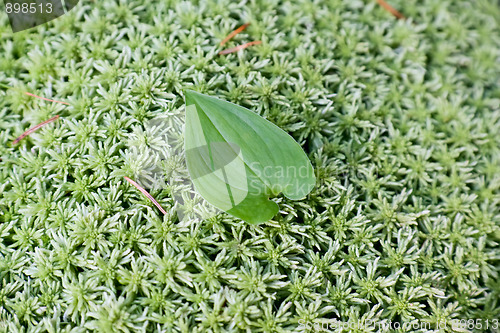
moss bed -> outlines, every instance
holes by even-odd
[[[0,13],[0,83],[11,88],[0,88],[0,332],[257,332],[320,331],[331,323],[364,321],[401,323],[388,331],[433,331],[446,320],[444,331],[452,331],[451,320],[470,319],[483,321],[469,330],[494,332],[493,320],[500,320],[500,55],[500,10],[497,1],[393,0],[389,2],[408,19],[398,20],[374,1],[345,0],[305,1],[124,1],[81,1],[71,12],[45,25],[13,34],[5,12]],[[183,91],[186,87],[245,106],[289,132],[306,150],[317,173],[318,184],[306,199],[294,202],[279,196],[280,213],[270,222],[252,226],[224,213],[206,220],[178,221],[172,211],[174,203],[168,188],[150,193],[170,212],[165,216],[122,177],[137,178],[147,162],[131,158],[127,138],[134,133],[145,146],[155,138],[141,130],[146,122],[166,112],[183,113]],[[13,146],[11,142],[29,128],[58,114],[60,118]],[[223,48],[258,40],[263,43],[229,55],[217,55]],[[231,31],[247,21],[251,25],[222,48],[218,43]],[[69,106],[35,99],[24,92],[68,102]],[[337,331],[381,331],[378,327],[337,328]]]

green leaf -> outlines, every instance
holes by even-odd
[[[289,135],[275,125],[249,110],[240,106],[189,90],[185,92],[186,112],[185,145],[187,165],[191,178],[198,193],[214,206],[250,223],[259,223],[271,220],[279,210],[278,204],[268,199],[282,192],[287,198],[294,200],[302,199],[312,190],[316,181],[313,168],[307,156],[298,143]]]

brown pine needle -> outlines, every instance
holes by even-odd
[[[31,128],[25,132],[15,140],[12,143],[12,145],[16,145],[16,144],[27,136],[36,131],[45,125],[50,123],[58,119],[59,117],[59,115],[57,115]]]
[[[71,105],[69,103],[55,100],[50,99],[39,96],[28,92],[25,92],[26,95],[41,99],[47,101],[63,104],[67,105]]]
[[[69,103],[55,100],[50,99],[39,96],[28,92],[24,92],[26,95],[37,98],[48,101],[52,102],[59,103],[67,105],[71,105]],[[9,89],[14,88],[7,85],[3,84],[0,83],[0,87],[2,87],[6,89]]]
[[[382,6],[386,10],[393,15],[398,19],[401,20],[401,19],[405,19],[406,17],[395,9],[393,7],[383,0],[377,0],[378,4]]]
[[[236,47],[223,50],[219,52],[219,55],[224,55],[228,54],[233,53],[246,48],[250,46],[257,45],[261,44],[261,41],[253,41],[240,45],[236,46]]]
[[[163,208],[147,191],[134,181],[130,179],[131,178],[125,176],[124,178],[131,184],[135,187],[141,192],[150,200],[151,200],[154,205],[165,215],[167,215],[167,213]]]
[[[225,39],[220,42],[220,44],[221,46],[225,44],[228,41],[241,32],[245,29],[250,25],[250,23],[246,23],[244,24],[230,33]]]

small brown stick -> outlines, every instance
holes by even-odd
[[[220,42],[220,44],[221,46],[225,44],[228,41],[241,32],[245,29],[250,25],[250,23],[246,23],[244,24],[230,33],[225,39]]]
[[[124,176],[125,179],[131,184],[144,194],[148,199],[152,201],[155,206],[165,215],[167,215],[167,213],[163,208],[147,191],[134,181],[132,180],[128,177]]]
[[[50,99],[39,96],[28,92],[23,92],[27,95],[30,96],[44,100],[52,102],[59,103],[67,105],[71,105],[69,103],[55,100]],[[6,89],[11,89],[12,87],[0,83],[0,87],[2,87]]]
[[[219,52],[219,55],[224,55],[228,54],[233,53],[246,48],[253,45],[257,45],[261,44],[261,41],[253,41],[240,45],[236,46],[236,47],[223,50]]]
[[[44,100],[57,103],[68,105],[70,105],[69,103],[55,100],[50,99],[46,98],[36,95],[33,94],[28,92],[25,92],[26,95],[30,96]]]
[[[27,136],[39,129],[45,125],[50,123],[58,119],[59,117],[59,115],[57,115],[31,128],[25,132],[15,140],[12,143],[12,145],[16,145],[16,144]]]
[[[386,2],[383,0],[377,0],[377,1],[382,7],[388,11],[398,19],[405,19],[406,17],[390,5]]]

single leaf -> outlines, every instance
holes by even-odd
[[[214,206],[250,223],[260,223],[272,219],[279,210],[278,204],[268,199],[282,192],[288,199],[297,200],[304,198],[314,187],[316,181],[313,168],[307,156],[300,146],[292,137],[275,125],[246,108],[189,90],[185,92],[186,112],[185,144],[187,167],[196,190],[205,199]]]

